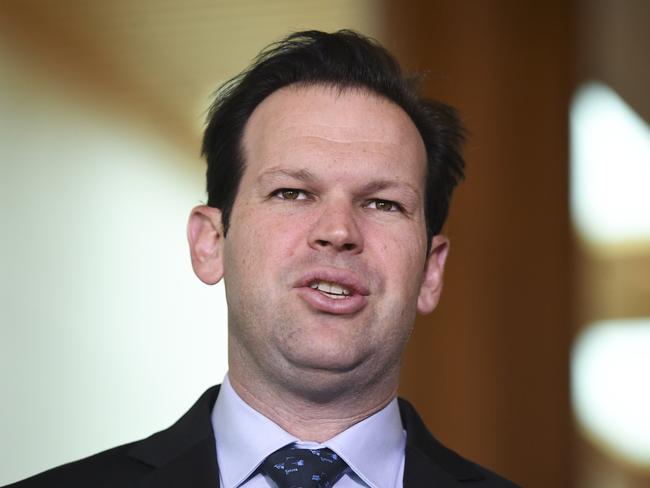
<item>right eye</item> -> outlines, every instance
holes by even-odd
[[[276,190],[273,194],[274,197],[284,200],[304,200],[308,198],[305,192],[301,190],[285,188],[286,189],[282,189]]]

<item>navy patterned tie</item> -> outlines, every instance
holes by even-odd
[[[328,448],[314,449],[302,449],[290,444],[276,451],[267,457],[261,466],[262,471],[266,474],[281,488],[330,488],[339,480],[348,466],[338,455]]]

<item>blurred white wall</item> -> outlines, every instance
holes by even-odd
[[[186,219],[191,208],[204,200],[204,163],[199,158],[199,133],[212,90],[245,66],[260,48],[294,30],[312,28],[330,31],[346,27],[377,36],[383,0],[288,0],[276,3],[253,0],[88,1],[8,0],[0,3],[0,273],[0,485],[152,433],[173,423],[207,387],[221,381],[226,370],[226,310],[222,286],[207,287],[194,277],[185,240]]]
[[[222,286],[206,287],[192,273],[185,238],[185,225],[190,209],[204,199],[204,166],[198,159],[198,148],[186,153],[120,114],[95,104],[60,85],[46,73],[32,70],[15,51],[0,43],[0,196],[2,216],[0,304],[0,485],[113,446],[151,434],[174,422],[208,386],[220,382],[226,370],[226,310]]]

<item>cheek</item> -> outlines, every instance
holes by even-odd
[[[405,270],[424,266],[426,251],[426,234],[419,224],[413,222],[403,223],[401,225],[387,224],[381,224],[373,222],[366,224],[363,228],[367,243],[382,254],[387,260],[394,261],[396,265],[400,266]]]
[[[398,231],[387,231],[385,228],[377,238],[376,243],[373,247],[376,251],[379,261],[387,279],[388,287],[394,289],[396,294],[410,296],[419,292],[419,288],[424,268],[426,251],[424,233],[418,228],[407,227],[398,229]]]
[[[274,267],[281,263],[280,259],[293,256],[302,244],[306,243],[306,234],[309,224],[308,216],[300,213],[278,215],[278,212],[257,210],[248,212],[242,211],[240,215],[240,222],[236,239],[239,244],[237,252],[248,256],[250,261],[254,261],[260,266],[269,266]]]

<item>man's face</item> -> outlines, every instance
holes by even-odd
[[[388,376],[396,380],[400,356],[413,325],[417,309],[426,313],[435,307],[441,283],[447,241],[439,236],[435,238],[431,258],[427,260],[426,229],[423,206],[426,158],[425,148],[415,125],[402,109],[384,98],[354,88],[341,91],[323,86],[293,87],[277,90],[255,109],[244,130],[243,143],[245,169],[232,211],[228,233],[223,244],[223,268],[229,312],[229,347],[231,374],[260,374],[268,381],[282,381],[319,392],[338,387],[343,377],[348,385],[351,379],[360,387]]]

